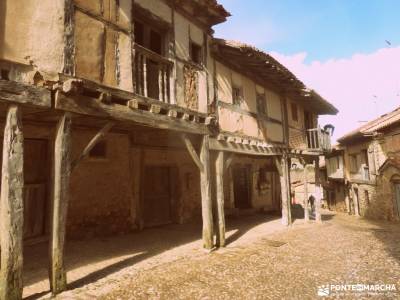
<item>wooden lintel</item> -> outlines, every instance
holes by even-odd
[[[71,172],[75,169],[78,164],[89,155],[90,151],[95,147],[98,142],[100,142],[111,129],[115,124],[114,122],[108,122],[90,141],[86,147],[84,149],[78,158],[73,161],[71,165]]]
[[[199,124],[178,119],[172,119],[166,115],[158,114],[154,114],[150,112],[137,109],[131,109],[125,105],[115,104],[116,103],[106,104],[102,103],[97,99],[81,95],[67,95],[58,90],[56,94],[55,105],[56,109],[84,115],[87,115],[123,121],[128,121],[146,126],[163,129],[167,129],[177,131],[198,134],[206,134],[210,132],[204,124]]]
[[[264,149],[253,146],[240,144],[232,143],[221,141],[219,141],[215,138],[210,138],[210,149],[214,151],[222,151],[235,153],[259,156],[272,156],[277,155],[272,152],[266,152]]]
[[[181,135],[182,139],[188,151],[194,162],[197,166],[199,168],[200,172],[203,172],[204,167],[200,160],[200,159],[191,141],[186,135]]]
[[[149,110],[150,112],[155,114],[159,114],[161,110],[161,106],[159,105],[153,104],[150,106],[150,110]]]
[[[25,104],[31,106],[51,108],[51,94],[50,90],[42,87],[38,87],[17,82],[14,81],[0,80],[0,101],[12,104],[12,103],[19,104]]]

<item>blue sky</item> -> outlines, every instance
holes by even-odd
[[[330,123],[336,126],[334,139],[362,125],[364,121],[373,119],[392,110],[400,105],[400,0],[225,0],[219,0],[232,15],[225,23],[215,27],[215,36],[249,43],[273,55],[309,87],[314,89],[339,109],[338,116],[321,116],[320,125]],[[387,39],[392,45],[386,44]]]
[[[400,0],[246,0],[220,0],[227,10],[231,12],[232,16],[227,22],[216,27],[216,36],[227,37],[231,39],[241,39],[263,49],[288,55],[304,51],[308,52],[307,62],[314,60],[324,61],[331,58],[346,58],[355,53],[369,53],[377,49],[387,46],[385,40],[389,41],[394,45],[400,45]]]

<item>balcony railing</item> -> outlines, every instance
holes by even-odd
[[[162,56],[137,44],[135,46],[135,67],[136,89],[136,93],[145,97],[156,99],[163,102],[170,103],[170,78],[173,62]]]
[[[331,140],[330,133],[318,127],[319,128],[308,129],[306,130],[307,144],[308,149],[312,150],[321,151],[331,151]]]

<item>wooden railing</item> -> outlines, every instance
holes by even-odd
[[[173,62],[162,56],[137,44],[135,46],[135,67],[136,89],[136,93],[145,97],[156,99],[166,103],[170,103],[170,78]]]
[[[306,130],[307,144],[308,149],[312,150],[325,151],[330,151],[331,149],[331,144],[330,133],[318,127],[319,128],[308,129]]]

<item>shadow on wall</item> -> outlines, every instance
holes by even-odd
[[[5,35],[6,17],[6,0],[2,0],[1,2],[0,0],[0,57],[1,59],[4,55],[4,51],[7,46],[6,44],[5,46]]]

